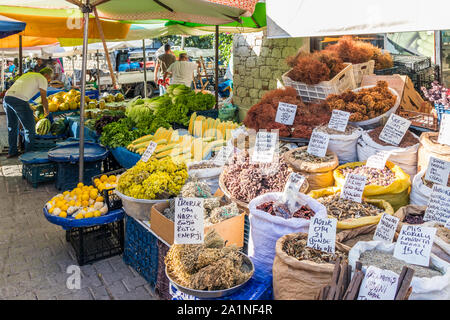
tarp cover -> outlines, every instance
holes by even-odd
[[[19,21],[6,17],[0,15],[0,38],[3,38],[14,34],[22,31],[25,29],[26,23]]]

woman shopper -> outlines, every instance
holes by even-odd
[[[9,149],[7,159],[18,155],[17,145],[18,121],[22,124],[24,130],[25,148],[25,152],[31,151],[33,147],[35,132],[35,121],[33,112],[28,102],[36,93],[40,92],[42,102],[45,116],[49,115],[48,109],[47,92],[48,82],[51,81],[53,70],[47,67],[42,69],[39,73],[33,72],[29,72],[19,77],[6,93],[3,103],[7,118],[8,138]]]

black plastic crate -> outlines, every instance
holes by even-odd
[[[401,68],[397,66],[393,66],[395,67],[383,69],[377,70],[375,68],[374,73],[376,75],[390,75],[399,74],[401,72]]]
[[[412,72],[418,72],[425,69],[430,67],[431,65],[431,58],[429,57],[424,56],[404,55],[397,55],[393,54],[394,66],[399,66],[406,69],[407,71]]]
[[[66,230],[66,240],[70,242],[75,252],[78,263],[80,266],[97,261],[123,253],[124,247],[124,219],[110,223],[88,227],[79,227]]]
[[[413,83],[416,90],[416,91],[421,92],[421,87],[425,87],[428,88],[432,85],[431,84],[435,79],[435,68],[436,67],[432,66],[430,67],[425,69],[417,72],[410,72],[405,74],[410,78]]]
[[[109,153],[107,157],[103,160],[103,172],[108,172],[118,170],[122,168],[122,167],[117,161],[112,154],[113,153]]]
[[[117,196],[114,192],[115,188],[110,188],[106,189],[103,189],[101,193],[108,207],[109,211],[118,209],[122,208],[122,203],[121,198]],[[116,170],[109,172],[104,173],[92,177],[92,184],[95,188],[95,182],[94,184],[95,179],[100,179],[101,176],[104,175],[108,176],[113,175],[119,175],[125,172],[127,169],[123,168],[121,169]]]
[[[56,165],[53,161],[48,163],[40,164],[28,164],[22,163],[22,174],[23,178],[27,180],[31,184],[33,188],[37,188],[39,183],[53,181],[55,181],[57,172]]]

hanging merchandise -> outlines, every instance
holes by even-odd
[[[379,139],[379,135],[383,128],[383,125],[372,130],[366,131],[363,132],[357,143],[357,147],[358,161],[366,161],[371,156],[380,151],[390,151],[389,161],[397,165],[412,177],[417,173],[417,153],[419,146],[419,137],[408,130],[398,146],[394,146]]]
[[[437,142],[439,134],[438,132],[423,132],[420,137],[420,146],[418,150],[418,172],[425,168],[425,172],[428,166],[430,156],[447,161],[450,161],[450,146],[442,144]]]

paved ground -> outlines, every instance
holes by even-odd
[[[67,272],[69,266],[77,264],[72,246],[65,241],[65,231],[60,227],[49,223],[43,215],[42,208],[45,202],[57,193],[53,183],[46,184],[34,189],[22,178],[20,162],[17,158],[9,160],[0,155],[0,300],[9,299],[47,299],[70,300],[74,299],[117,300],[137,299],[142,300],[152,300],[157,298],[149,284],[134,270],[123,263],[122,256],[117,256],[97,262],[93,264],[80,267],[81,271],[80,289],[68,289],[66,282],[73,278],[73,271]],[[6,126],[4,115],[0,115],[0,149],[5,143]]]

